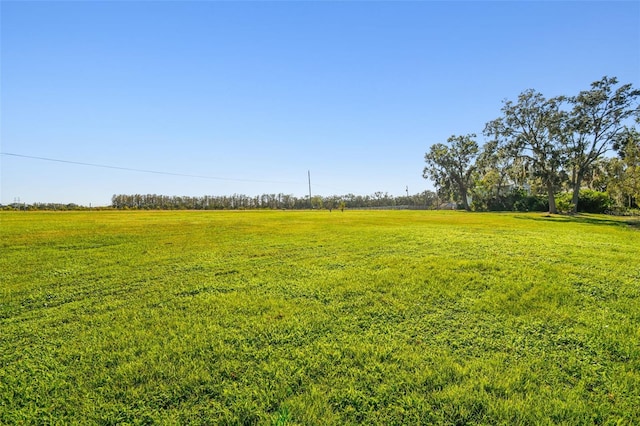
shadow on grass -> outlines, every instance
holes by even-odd
[[[559,223],[580,223],[604,226],[611,226],[627,228],[640,229],[640,219],[631,217],[615,217],[603,215],[580,214],[570,215],[540,213],[540,216],[516,216],[514,218],[537,221],[545,221]]]

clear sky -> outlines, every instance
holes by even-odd
[[[91,166],[1,155],[1,202],[53,202],[108,205],[113,194],[207,195],[281,193],[303,196],[308,193],[307,170],[311,171],[313,194],[371,194],[377,191],[398,195],[432,189],[432,183],[422,178],[425,153],[431,144],[444,141],[452,134],[477,133],[482,144],[484,123],[499,116],[502,102],[531,87],[548,96],[576,94],[605,75],[618,77],[621,82],[640,86],[640,2],[367,2],[307,2],[119,1],[107,2],[1,1],[1,152],[28,156],[214,178],[208,179]]]

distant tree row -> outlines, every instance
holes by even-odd
[[[289,194],[264,194],[256,196],[250,196],[242,194],[235,194],[227,196],[220,196],[212,195],[195,197],[191,196],[170,196],[151,194],[113,195],[111,206],[116,209],[146,209],[169,210],[183,209],[206,210],[276,209],[319,209],[324,208],[328,210],[350,208],[372,208],[397,207],[434,209],[439,207],[440,201],[435,193],[431,191],[425,191],[419,194],[403,196],[395,196],[380,192],[365,196],[352,194],[342,195],[303,197],[299,197]]]
[[[559,96],[549,99],[532,89],[521,93],[516,101],[504,100],[501,116],[486,124],[483,133],[488,140],[481,149],[474,134],[461,136],[453,135],[444,143],[434,144],[426,154],[423,176],[433,181],[440,196],[457,201],[467,210],[499,210],[540,209],[542,205],[552,213],[559,211],[576,212],[589,203],[586,199],[602,198],[600,205],[612,204],[618,207],[637,208],[640,201],[640,134],[633,125],[640,123],[640,91],[629,84],[619,85],[617,79],[606,76],[575,96]],[[609,152],[615,152],[616,156],[605,156]],[[540,200],[543,194],[547,201]],[[604,195],[594,195],[594,191]]]
[[[6,205],[0,205],[0,210],[24,210],[28,211],[37,210],[65,211],[85,210],[94,209],[104,209],[103,207],[95,208],[88,206],[79,205],[74,203],[34,203],[30,204],[18,202],[16,202]]]
[[[236,194],[225,196],[210,195],[206,196],[170,196],[154,194],[123,194],[113,195],[111,199],[111,205],[107,207],[93,207],[94,210],[107,209],[189,210],[236,210],[259,209],[325,209],[329,210],[338,209],[398,208],[417,209],[432,209],[452,207],[446,200],[440,200],[434,191],[424,191],[418,194],[402,196],[393,196],[385,192],[376,192],[371,195],[353,195],[355,194],[325,196],[299,197],[289,194],[264,194],[256,196],[250,196],[242,194]],[[7,205],[0,205],[1,210],[51,210],[62,211],[91,209],[91,206],[84,206],[72,203],[68,204],[52,203],[14,203]]]

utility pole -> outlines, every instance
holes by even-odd
[[[312,204],[311,199],[312,201],[311,184],[310,176],[310,172],[308,169],[308,176],[309,194],[309,200],[311,209],[313,207]]]

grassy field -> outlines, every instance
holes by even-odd
[[[621,220],[601,216],[553,217],[537,214],[400,211],[291,212],[269,211],[233,212],[8,212],[0,213],[0,424],[412,424],[640,424],[640,229]]]

